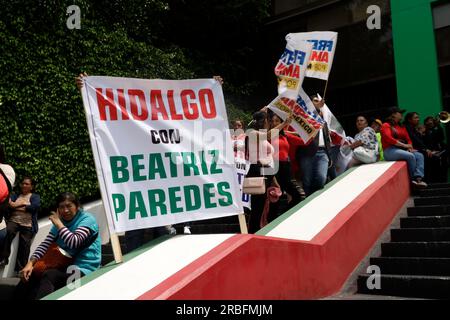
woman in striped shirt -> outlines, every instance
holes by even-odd
[[[53,224],[52,228],[44,241],[35,250],[26,266],[22,269],[20,273],[23,283],[27,284],[27,293],[28,297],[38,299],[42,298],[56,290],[65,286],[69,277],[74,273],[67,270],[78,270],[81,277],[99,268],[101,261],[101,243],[98,225],[94,217],[89,213],[82,210],[78,200],[74,194],[69,192],[66,192],[59,195],[56,200],[57,206],[56,212],[53,212],[49,218]],[[38,278],[32,277],[33,270],[35,263],[44,256],[50,246],[54,242],[62,249],[68,253],[73,259],[73,268],[65,270],[53,269],[48,269]]]

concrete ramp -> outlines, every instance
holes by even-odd
[[[402,162],[381,162],[352,169],[277,219],[254,235],[228,234],[191,235],[168,237],[154,241],[125,257],[125,263],[118,265],[111,264],[83,278],[81,287],[71,290],[64,288],[45,298],[48,299],[211,299],[314,299],[328,296],[338,292],[348,277],[392,220],[409,196],[410,186],[406,164]]]

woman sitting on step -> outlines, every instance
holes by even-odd
[[[57,207],[55,212],[53,212],[49,218],[53,224],[52,228],[44,241],[40,244],[32,255],[26,266],[21,270],[20,274],[22,281],[18,287],[17,293],[17,298],[24,299],[40,299],[53,292],[65,286],[68,282],[69,278],[76,280],[94,271],[99,268],[101,261],[101,242],[99,234],[99,227],[94,217],[89,213],[82,210],[79,201],[73,193],[66,192],[59,195],[56,199]],[[38,262],[48,261],[51,252],[53,260],[55,259],[54,251],[59,252],[71,261],[58,268],[46,268],[40,264],[39,274],[35,268]],[[63,256],[57,260],[65,260]],[[53,265],[56,261],[51,261]]]

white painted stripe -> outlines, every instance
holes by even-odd
[[[268,233],[268,236],[297,240],[310,241],[346,207],[368,187],[373,183],[391,167],[396,162],[379,162],[379,163],[364,165],[360,166],[337,183],[314,199],[282,222]]]
[[[183,268],[192,262],[217,246],[224,241],[233,236],[233,234],[211,234],[207,235],[180,235],[163,242],[127,262],[73,291],[60,298],[63,300],[134,300]]]

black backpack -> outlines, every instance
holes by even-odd
[[[0,204],[0,222],[2,222],[5,215],[6,216],[8,214],[9,210],[9,201],[12,191],[12,187],[9,180],[6,176],[1,168],[0,169],[0,179],[4,179],[6,184],[8,188],[8,195]]]

